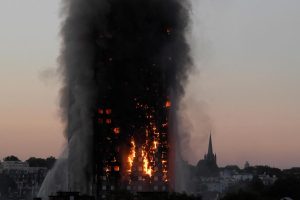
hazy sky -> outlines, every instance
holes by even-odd
[[[242,165],[247,160],[252,164],[266,164],[283,168],[300,165],[300,91],[298,87],[300,83],[300,0],[193,0],[193,9],[191,33],[189,36],[197,69],[192,73],[183,104],[183,116],[184,124],[191,133],[191,137],[187,142],[194,151],[188,155],[189,162],[194,163],[201,158],[207,149],[208,132],[212,128],[214,148],[217,154],[219,165],[234,164]],[[58,78],[53,78],[53,72],[57,65],[56,59],[59,54],[59,0],[0,0],[0,158],[13,153],[24,160],[30,156],[39,156],[58,155],[65,141],[62,135],[63,126],[58,116],[58,94],[60,86]]]

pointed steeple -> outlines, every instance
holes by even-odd
[[[212,138],[211,133],[210,131],[209,142],[208,146],[208,150],[207,154],[205,154],[204,158],[204,162],[206,166],[212,169],[216,169],[218,168],[217,163],[217,158],[216,154],[213,153]]]
[[[212,143],[211,132],[210,133],[209,143],[207,156],[209,157],[213,157],[214,156],[213,151]]]

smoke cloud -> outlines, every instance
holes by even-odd
[[[85,193],[90,193],[93,171],[93,153],[94,121],[95,113],[99,104],[107,104],[111,106],[113,111],[117,115],[122,127],[132,123],[136,127],[140,127],[138,116],[132,111],[136,98],[154,109],[159,107],[166,99],[170,99],[172,103],[172,126],[173,134],[177,133],[177,109],[181,98],[184,93],[184,87],[189,71],[192,67],[192,62],[189,56],[189,48],[185,36],[189,21],[189,14],[187,1],[183,0],[72,0],[64,0],[63,13],[64,19],[61,33],[63,40],[59,68],[63,81],[61,104],[62,117],[66,123],[65,133],[68,140],[68,183],[69,189],[75,190]]]

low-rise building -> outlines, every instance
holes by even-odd
[[[0,173],[3,175],[7,176],[12,180],[15,182],[16,188],[11,188],[10,194],[10,198],[17,199],[24,199],[33,197],[37,194],[42,183],[45,177],[48,170],[44,167],[30,167],[28,163],[27,162],[17,161],[3,161],[0,165]]]

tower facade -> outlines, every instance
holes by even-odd
[[[103,198],[109,197],[114,191],[149,192],[161,192],[168,191],[169,187],[169,179],[168,170],[169,166],[168,157],[168,150],[169,146],[168,139],[168,115],[171,104],[167,99],[157,102],[160,106],[156,105],[153,107],[149,104],[143,102],[142,99],[135,98],[130,101],[131,109],[133,109],[128,111],[129,119],[124,118],[124,113],[119,111],[117,106],[111,103],[115,100],[106,98],[99,104],[95,120],[94,153],[94,192],[98,197]]]

